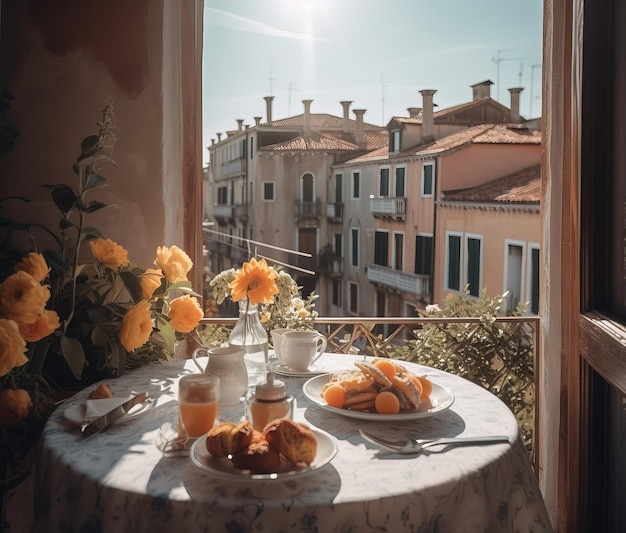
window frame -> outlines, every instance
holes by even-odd
[[[430,198],[434,197],[435,193],[436,173],[436,164],[435,160],[428,160],[422,162],[421,175],[421,197],[426,198]],[[431,193],[426,193],[426,168],[431,168],[430,185]]]
[[[276,181],[266,180],[261,182],[263,193],[262,202],[276,202]],[[267,192],[267,186],[271,186],[272,192],[271,198],[268,198],[266,194]]]
[[[434,237],[432,233],[428,233],[418,232],[415,236],[415,246],[414,269],[414,274],[428,276],[432,276],[433,266]],[[418,239],[430,239],[430,252],[428,269],[427,273],[422,272],[418,272],[418,243],[417,245]],[[419,261],[420,266],[424,264],[423,261]]]
[[[464,245],[463,247],[465,251],[464,265],[464,269],[465,276],[463,286],[464,287],[469,285],[469,291],[467,295],[469,297],[479,298],[483,287],[483,271],[484,239],[482,235],[471,233],[464,233]],[[478,286],[475,290],[475,293],[470,283],[470,273],[469,271],[471,258],[470,255],[469,244],[470,240],[475,240],[479,242],[480,246],[478,258]]]
[[[406,165],[395,166],[394,179],[394,196],[397,198],[406,198],[406,179],[407,169]],[[399,180],[398,171],[402,171],[402,194],[398,194],[398,184]]]
[[[359,284],[353,281],[349,281],[347,289],[348,293],[348,311],[353,315],[358,315],[359,311]],[[353,307],[353,299],[356,301]]]
[[[360,237],[360,227],[350,227],[350,267],[358,268],[360,263],[359,259],[360,251],[359,241]]]
[[[390,167],[388,166],[379,167],[378,192],[379,197],[389,197],[391,188],[390,171]],[[386,175],[382,174],[386,172]],[[382,190],[385,189],[386,191]]]
[[[445,261],[444,284],[444,289],[456,293],[461,293],[463,286],[462,280],[463,266],[463,261],[462,257],[463,253],[463,232],[453,231],[447,230],[445,234]],[[459,245],[457,262],[458,276],[458,287],[450,287],[449,281],[450,277],[450,237],[455,237],[459,239]]]
[[[360,181],[361,174],[361,170],[353,170],[351,174],[351,197],[353,200],[360,199],[361,179]]]

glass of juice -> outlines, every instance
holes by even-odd
[[[219,378],[213,375],[201,374],[189,374],[181,377],[179,381],[179,424],[189,437],[196,438],[206,434],[213,426],[218,418],[219,406]]]

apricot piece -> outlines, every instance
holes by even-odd
[[[330,406],[339,408],[343,408],[345,403],[346,397],[346,391],[340,385],[336,384],[330,386],[325,390],[323,398],[326,403]]]
[[[376,396],[375,401],[375,409],[377,413],[382,414],[397,414],[400,410],[400,401],[392,392],[388,391],[382,391]]]
[[[423,376],[417,376],[421,383],[422,387],[422,391],[420,397],[421,400],[423,401],[429,398],[432,392],[432,383],[427,377]]]
[[[385,359],[378,359],[372,363],[389,379],[393,379],[391,378],[396,375],[396,368],[394,364],[391,360]]]

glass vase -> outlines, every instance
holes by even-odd
[[[243,299],[239,301],[239,318],[232,330],[229,339],[229,344],[236,346],[241,346],[245,352],[244,360],[248,376],[248,388],[253,390],[258,382],[263,380],[266,374],[268,359],[268,335],[260,320],[258,305],[250,303],[248,299]]]

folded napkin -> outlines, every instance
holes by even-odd
[[[85,409],[84,420],[93,420],[103,415],[121,405],[135,395],[129,395],[127,396],[122,396],[113,398],[99,399],[88,399],[85,403]]]

